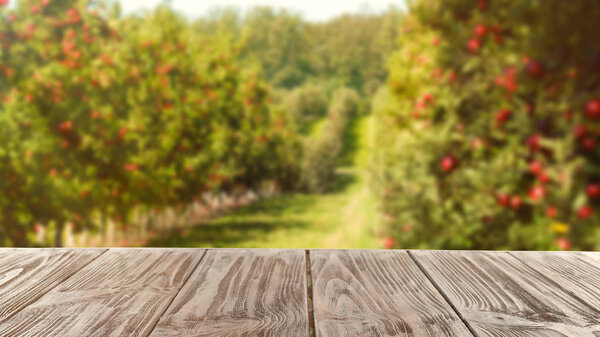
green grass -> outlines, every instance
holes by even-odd
[[[308,122],[302,124],[299,129],[298,132],[302,135],[307,138],[314,138],[318,136],[325,125],[327,120],[328,120],[326,116],[322,116],[324,117],[315,118]]]
[[[368,189],[368,168],[369,148],[371,144],[372,116],[357,117],[350,125],[348,135],[344,140],[345,147],[342,162],[345,166],[338,169],[336,187],[333,192],[321,195],[301,194],[284,195],[240,208],[228,214],[180,233],[174,233],[168,238],[151,242],[149,246],[205,247],[300,248],[381,248],[381,241],[376,237],[378,220],[375,200]]]

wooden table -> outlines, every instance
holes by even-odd
[[[600,253],[352,250],[149,249],[119,249],[0,249],[0,336],[358,336],[600,336]]]

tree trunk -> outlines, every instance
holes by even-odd
[[[63,239],[62,241],[64,226],[64,222],[60,220],[56,222],[54,237],[54,246],[57,247],[62,247],[63,245]]]

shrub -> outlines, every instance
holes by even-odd
[[[328,101],[327,97],[323,91],[318,87],[310,85],[297,88],[291,91],[285,99],[284,106],[296,122],[299,125],[323,116],[327,113]]]
[[[306,144],[301,170],[301,182],[305,189],[311,192],[318,193],[323,193],[330,189],[335,181],[335,173],[343,148],[343,138],[347,128],[350,119],[358,113],[360,99],[358,94],[352,89],[343,88],[338,90],[334,93],[327,117],[327,123],[317,138],[309,140]]]

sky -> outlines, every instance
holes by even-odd
[[[305,19],[312,21],[324,21],[344,13],[354,13],[365,11],[372,13],[378,13],[384,11],[391,5],[395,5],[401,7],[402,0],[293,0],[171,0],[172,7],[176,10],[191,18],[202,16],[208,13],[210,9],[217,7],[229,7],[231,6],[239,8],[243,11],[258,5],[267,5],[276,8],[285,8],[293,11],[302,14]],[[151,9],[165,0],[120,0],[122,9],[125,15],[145,9]]]

